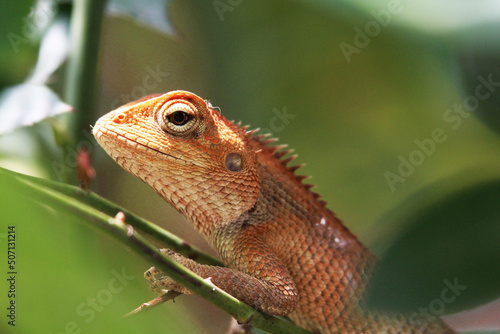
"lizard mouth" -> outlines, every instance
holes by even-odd
[[[156,148],[142,143],[130,137],[116,131],[100,125],[98,120],[92,131],[95,138],[108,154],[116,160],[119,156],[124,157],[132,155],[130,154],[139,155],[142,153],[146,155],[152,155],[166,159],[172,162],[179,163],[184,165],[192,163],[180,158],[160,150],[160,147]],[[129,150],[133,147],[133,151]]]

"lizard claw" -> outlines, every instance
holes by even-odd
[[[160,288],[160,282],[161,278],[159,279],[156,278],[156,274],[157,275],[162,273],[155,267],[152,267],[144,273],[144,278],[147,280],[151,290],[156,293],[161,294],[163,289]]]
[[[151,290],[157,294],[162,295],[169,291],[174,291],[185,294],[192,294],[192,292],[180,284],[175,281],[171,278],[162,274],[162,272],[155,267],[152,267],[143,274],[148,283]],[[161,249],[160,251],[164,254],[172,258],[177,262],[182,256],[169,249]],[[157,278],[157,275],[163,275],[161,277]]]

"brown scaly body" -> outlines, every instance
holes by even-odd
[[[318,333],[454,333],[439,319],[426,319],[415,324],[403,315],[389,315],[364,312],[361,307],[364,290],[374,262],[373,256],[309,188],[295,172],[296,167],[286,167],[293,158],[281,158],[290,151],[282,151],[283,146],[269,146],[273,141],[228,121],[202,99],[189,92],[176,91],[128,104],[98,119],[93,131],[98,142],[124,169],[137,176],[152,187],[168,202],[189,219],[216,250],[228,268],[200,265],[168,250],[164,251],[174,259],[202,277],[211,277],[214,284],[242,301],[267,313],[277,315],[287,315],[301,327]],[[190,292],[167,277],[155,278],[157,272],[154,268],[146,274],[153,290],[173,289],[185,293]]]

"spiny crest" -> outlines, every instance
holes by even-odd
[[[281,144],[272,146],[270,145],[278,141],[278,138],[271,137],[271,133],[260,134],[256,134],[261,128],[255,128],[257,129],[247,130],[246,135],[252,139],[258,142],[263,146],[278,159],[280,160],[283,165],[287,167],[287,169],[293,173],[305,164],[301,164],[292,166],[288,166],[289,163],[299,156],[296,154],[290,156],[286,158],[283,157],[294,152],[294,149],[284,149],[289,146],[286,144]],[[306,177],[300,176],[296,176],[299,181],[303,180]],[[241,127],[246,130],[250,127],[248,126]]]
[[[302,175],[298,175],[295,173],[299,168],[304,166],[306,164],[302,163],[297,165],[287,166],[299,155],[294,154],[285,158],[282,158],[294,152],[294,149],[285,149],[289,146],[286,144],[280,144],[272,146],[270,145],[275,142],[279,139],[271,137],[271,133],[259,134],[255,134],[261,129],[259,128],[248,130],[250,127],[249,125],[241,126],[241,122],[237,125],[246,132],[244,133],[250,138],[258,142],[263,146],[279,160],[290,172],[294,174],[296,180],[304,186],[306,190],[310,191],[315,198],[320,198],[320,195],[310,190],[316,185],[307,184],[302,182],[305,180],[310,178],[310,176]],[[321,205],[325,207],[327,203],[324,200],[320,200]]]

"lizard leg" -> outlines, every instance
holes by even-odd
[[[144,277],[148,282],[150,288],[153,292],[160,293],[159,288],[158,280],[155,275],[161,274],[161,270],[160,272],[156,267],[152,267],[144,273]]]
[[[148,283],[152,291],[158,294],[164,294],[166,290],[171,290],[179,292],[185,294],[192,294],[192,292],[181,285],[169,277],[164,275],[160,270],[153,266],[143,274]],[[186,259],[182,255],[178,254],[173,251],[169,249],[160,249],[160,252],[173,259],[177,262],[182,262],[182,259]],[[158,275],[162,275],[162,276],[157,278]]]
[[[164,276],[162,272],[155,267],[152,267],[143,274],[148,283],[151,290],[159,295],[163,294],[169,290],[173,290],[185,294],[192,294],[192,292],[168,277],[169,276]],[[162,275],[162,276],[157,278],[157,275]]]
[[[290,276],[281,274],[275,275],[276,271],[272,271],[272,277],[267,277],[259,278],[235,269],[213,266],[199,264],[169,249],[162,249],[161,252],[168,256],[178,263],[204,278],[210,278],[215,285],[238,299],[269,314],[280,315],[286,315],[292,311],[297,301],[297,292],[294,284]],[[186,294],[192,294],[192,292],[166,275],[156,279],[157,275],[162,274],[157,268],[153,267],[144,274],[152,290],[157,293],[162,294],[167,290],[172,290]],[[267,259],[259,261],[265,266],[271,256]]]

